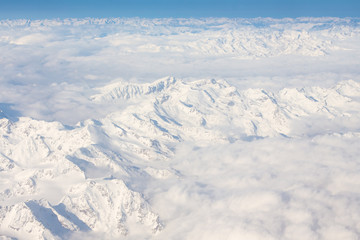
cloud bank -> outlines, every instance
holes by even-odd
[[[359,19],[350,18],[244,19],[117,19],[13,20],[0,20],[0,180],[0,234],[8,237],[29,238],[96,239],[104,236],[111,239],[359,239],[360,166],[359,162],[360,128]]]
[[[150,82],[169,75],[179,78],[193,80],[203,78],[223,78],[240,88],[261,87],[271,90],[287,87],[299,87],[317,85],[329,87],[341,80],[360,80],[358,66],[359,62],[359,20],[352,18],[309,18],[287,19],[225,19],[221,18],[189,19],[142,19],[138,18],[120,19],[106,19],[24,20],[0,20],[0,72],[0,81],[2,92],[0,102],[15,104],[16,109],[24,115],[47,120],[58,120],[69,125],[100,114],[89,105],[87,97],[92,94],[90,89],[123,79],[134,82]],[[75,106],[83,111],[73,111]]]

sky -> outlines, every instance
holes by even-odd
[[[29,19],[58,18],[109,17],[144,17],[148,18],[169,17],[238,17],[242,18],[265,17],[281,18],[288,17],[300,17],[304,16],[319,17],[360,17],[360,1],[356,0],[253,0],[148,0],[30,0],[0,0],[0,19],[6,19],[29,18]]]

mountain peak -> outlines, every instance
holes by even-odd
[[[126,100],[131,99],[138,98],[145,95],[149,95],[161,92],[166,89],[173,85],[178,81],[173,77],[166,77],[155,81],[152,83],[144,83],[140,84],[121,82],[123,81],[110,84],[101,88],[96,89],[101,93],[92,96],[91,99],[96,102],[109,101]]]

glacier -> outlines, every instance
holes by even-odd
[[[208,18],[204,19],[95,19],[43,20],[0,20],[0,27],[0,89],[0,239],[356,239],[360,237],[360,163],[360,81],[359,56],[360,20],[355,18],[244,19]]]

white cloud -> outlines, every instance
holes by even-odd
[[[171,165],[187,177],[165,187],[164,191],[156,196],[152,204],[159,213],[168,220],[168,226],[158,237],[162,239],[174,238],[201,239],[216,239],[220,238],[235,239],[246,237],[246,239],[323,239],[343,237],[357,237],[357,223],[360,219],[358,203],[359,199],[358,183],[359,171],[356,161],[358,153],[359,135],[350,136],[328,135],[312,138],[298,139],[300,140],[280,138],[265,139],[252,142],[237,142],[231,145],[213,146],[196,150],[183,149],[178,151],[176,159]]]
[[[78,218],[65,217],[64,222],[73,228],[94,225],[100,228],[92,233],[74,233],[73,239],[98,238],[105,220],[94,217],[98,212],[107,221],[112,219],[111,203],[105,195],[120,196],[111,186],[118,181],[140,205],[123,204],[133,207],[124,212],[118,211],[119,229],[113,221],[108,229],[128,232],[128,239],[143,239],[151,236],[158,239],[359,239],[360,205],[360,171],[358,161],[360,141],[359,89],[360,75],[359,20],[330,18],[268,19],[136,19],[78,19],[30,21],[24,20],[0,20],[0,117],[9,115],[13,125],[2,119],[0,123],[0,177],[6,184],[0,185],[0,200],[15,209],[7,211],[0,209],[0,219],[3,215],[10,222],[8,212],[20,209],[32,220],[31,209],[22,204],[29,200],[35,200],[29,205],[61,215],[69,211],[79,211]],[[86,197],[109,203],[103,212],[98,208],[61,210],[62,202],[74,207],[69,199],[77,199],[80,206]],[[181,79],[161,88],[165,78],[154,83],[149,83],[168,75]],[[73,125],[64,127],[60,124],[32,120],[21,116]],[[91,190],[71,193],[74,186]],[[152,230],[162,227],[163,222],[165,228],[153,236]],[[150,228],[141,225],[146,221]],[[48,192],[57,194],[48,197]]]
[[[266,19],[151,19],[78,19],[25,21],[27,20],[4,20],[0,22],[0,46],[1,54],[0,58],[1,86],[6,89],[13,84],[27,86],[35,84],[46,92],[50,84],[66,82],[81,88],[103,85],[120,77],[126,79],[135,78],[139,81],[149,81],[170,75],[181,78],[225,78],[241,88],[258,87],[274,88],[295,87],[314,85],[330,86],[341,80],[353,79],[359,81],[358,61],[360,52],[357,43],[360,31],[354,19],[299,19],[278,20]],[[33,108],[25,100],[23,109]],[[52,115],[49,119],[64,120]],[[29,112],[23,115],[38,117]],[[47,112],[56,112],[57,108],[52,108]],[[5,102],[14,102],[13,99],[4,99]],[[28,95],[36,92],[30,91],[22,94]],[[80,116],[70,122],[84,118]],[[31,94],[30,99],[39,97]]]

